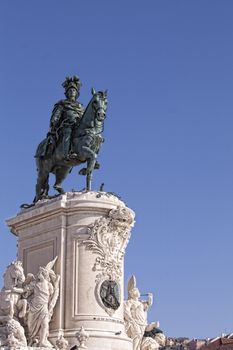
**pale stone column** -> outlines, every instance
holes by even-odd
[[[18,259],[22,261],[26,273],[32,272],[36,274],[40,266],[44,266],[56,256],[58,256],[54,272],[61,275],[60,294],[50,326],[50,339],[54,344],[60,333],[69,341],[70,346],[77,344],[76,333],[83,326],[89,335],[87,343],[89,349],[132,350],[132,341],[127,336],[125,332],[123,313],[124,285],[124,254],[130,235],[130,231],[134,221],[134,212],[126,207],[124,203],[115,196],[102,192],[92,192],[82,193],[74,192],[65,194],[53,199],[39,201],[34,207],[22,210],[16,217],[9,219],[7,223],[11,230],[18,238]]]

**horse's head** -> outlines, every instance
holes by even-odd
[[[92,97],[86,108],[79,124],[77,124],[77,128],[75,129],[74,130],[73,138],[80,137],[80,135],[82,136],[86,134],[86,130],[88,130],[88,134],[92,128],[93,129],[94,129],[93,133],[98,134],[102,132],[103,126],[104,121],[106,117],[107,101],[107,91],[100,91],[96,92],[92,87]]]
[[[101,91],[96,92],[94,88],[92,88],[92,95],[93,95],[92,99],[90,103],[96,119],[100,122],[104,121],[105,117],[106,117],[107,101],[107,89],[105,92]]]
[[[21,286],[22,284],[25,280],[24,269],[23,271],[22,262],[20,261],[13,261],[7,268],[4,274],[4,285],[5,289],[12,289],[10,288]]]

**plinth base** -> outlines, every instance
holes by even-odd
[[[54,345],[60,334],[69,341],[69,347],[77,344],[76,332],[83,326],[89,335],[87,343],[88,349],[97,350],[132,350],[132,341],[126,336],[123,313],[124,287],[124,254],[130,235],[130,231],[134,221],[134,213],[116,196],[103,192],[74,192],[65,194],[53,199],[38,201],[34,207],[22,210],[15,218],[6,221],[12,232],[18,237],[18,259],[22,261],[25,273],[32,273],[36,275],[40,266],[44,266],[58,256],[54,269],[56,273],[60,275],[60,294],[50,325],[49,339]]]

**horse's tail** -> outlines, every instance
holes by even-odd
[[[49,135],[49,136],[42,140],[38,146],[34,157],[36,158],[51,157],[55,149],[55,141],[53,137]]]
[[[46,151],[48,144],[47,138],[46,138],[40,142],[36,150],[35,156],[33,157],[37,158],[44,157],[46,153]]]

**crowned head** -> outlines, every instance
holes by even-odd
[[[79,97],[79,93],[81,85],[82,85],[80,80],[78,76],[74,76],[72,77],[66,77],[66,78],[62,85],[64,87],[65,91],[65,96],[68,98],[66,99],[75,100]]]

